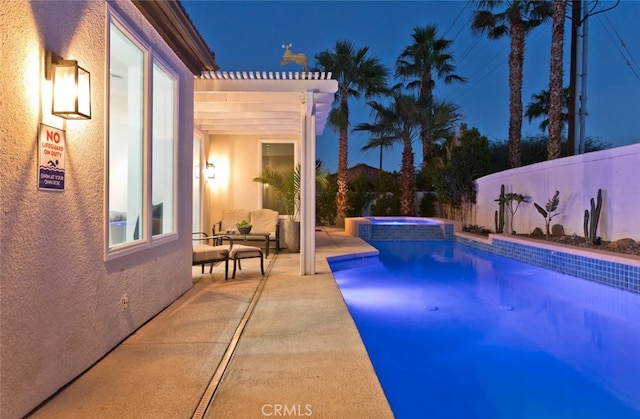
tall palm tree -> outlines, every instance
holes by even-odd
[[[442,80],[446,85],[455,82],[465,82],[464,78],[455,74],[454,58],[450,49],[452,42],[437,35],[437,25],[432,25],[424,27],[415,27],[412,35],[413,43],[407,46],[396,61],[396,76],[409,81],[405,86],[409,89],[414,89],[419,92],[418,101],[427,111],[426,116],[422,122],[422,129],[421,138],[422,144],[423,170],[427,167],[431,158],[431,146],[434,139],[433,134],[433,112],[434,108],[433,97],[433,90],[435,86],[435,78]]]
[[[549,106],[549,135],[547,151],[547,160],[559,158],[561,154],[561,139],[562,129],[564,121],[563,116],[563,60],[564,38],[564,27],[566,7],[566,0],[553,0],[552,25],[552,31],[550,61]]]
[[[450,101],[441,100],[435,99],[433,109],[433,124],[432,131],[433,141],[446,140],[450,139],[456,136],[456,131],[462,116],[459,111],[460,107],[456,104]]]
[[[507,0],[480,0],[472,2],[477,4],[479,10],[474,11],[471,29],[475,33],[486,33],[489,39],[499,39],[506,36],[510,37],[509,70],[509,85],[510,93],[509,106],[510,110],[508,144],[509,154],[509,167],[519,167],[521,163],[521,154],[520,149],[523,114],[522,95],[523,69],[526,34],[550,17],[552,8],[551,1]],[[502,10],[494,14],[494,10]]]
[[[532,94],[531,99],[525,110],[525,115],[530,123],[535,118],[543,117],[543,120],[541,121],[539,126],[542,131],[546,131],[549,127],[550,122],[549,118],[550,112],[550,90],[542,90],[537,93]],[[561,110],[560,129],[561,131],[568,122],[569,118],[569,111],[568,109],[570,97],[569,88],[565,86],[562,90],[561,105]]]
[[[383,169],[383,153],[384,149],[388,149],[392,148],[395,141],[395,139],[387,136],[386,134],[378,132],[375,124],[371,124],[371,129],[368,129],[372,135],[367,144],[361,148],[361,151],[367,151],[375,148],[379,148],[379,170],[382,171]]]
[[[459,125],[462,116],[459,112],[459,106],[452,102],[435,99],[433,117],[434,117],[433,130],[433,135],[434,141],[432,145],[432,154],[431,165],[426,174],[422,173],[428,183],[431,186],[438,172],[444,168],[445,161],[450,153],[451,148],[457,143],[458,133],[458,129],[466,129],[466,124]]]
[[[337,218],[337,225],[342,228],[347,213],[348,205],[347,196],[349,188],[347,172],[348,164],[348,137],[349,115],[349,98],[359,99],[363,94],[368,99],[378,95],[383,94],[387,91],[387,78],[390,72],[377,57],[368,56],[369,47],[356,48],[350,41],[337,41],[332,51],[326,50],[316,54],[315,58],[319,71],[331,72],[338,82],[339,87],[335,97],[338,107],[331,110],[329,117],[329,123],[339,129],[339,136],[337,186],[338,190],[336,196]]]
[[[425,110],[415,96],[396,90],[391,94],[391,103],[387,105],[374,101],[367,102],[377,116],[374,124],[366,123],[358,124],[353,130],[369,131],[379,136],[399,142],[403,145],[400,179],[400,214],[406,216],[414,216],[416,211],[415,198],[416,185],[415,168],[415,158],[413,150],[413,143],[420,137]]]

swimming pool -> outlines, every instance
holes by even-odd
[[[377,257],[330,261],[334,276],[362,338],[396,418],[608,418],[640,418],[640,296],[635,294],[537,267],[453,242],[372,242],[381,254]]]

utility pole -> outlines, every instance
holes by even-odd
[[[578,154],[583,154],[585,150],[586,122],[586,111],[587,89],[587,58],[588,36],[588,13],[586,1],[583,10],[582,33],[582,51],[581,58],[582,64],[581,85],[579,98],[580,98],[579,116],[578,114],[580,131],[579,132],[579,139]]]
[[[611,7],[595,11],[601,0],[592,0],[593,6],[589,8],[589,0],[572,0],[571,35],[569,90],[567,148],[567,155],[579,154],[585,152],[586,120],[586,95],[587,89],[586,85],[587,67],[587,43],[588,17],[593,15],[611,10],[620,4],[620,0],[616,0]],[[580,61],[581,82],[578,87],[578,65]],[[579,139],[576,143],[576,132],[579,132]]]
[[[578,35],[581,18],[581,4],[582,0],[572,0],[571,33],[570,62],[569,87],[568,121],[567,146],[566,154],[569,156],[575,154],[575,135],[577,95],[577,67],[578,45]]]

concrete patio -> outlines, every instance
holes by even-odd
[[[268,257],[265,278],[260,277],[258,260],[245,260],[235,280],[224,281],[223,267],[217,266],[212,274],[201,274],[199,266],[193,268],[194,287],[137,331],[100,361],[31,414],[32,418],[250,418],[298,416],[325,418],[389,418],[393,416],[360,337],[331,273],[326,257],[373,251],[372,247],[360,239],[347,235],[341,230],[323,228],[316,231],[317,259],[317,275],[299,276],[299,254],[282,253]]]

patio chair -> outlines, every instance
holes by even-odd
[[[269,246],[273,241],[276,254],[279,250],[280,232],[279,212],[268,209],[251,210],[239,209],[228,209],[222,211],[222,216],[221,220],[213,224],[212,229],[213,235],[220,234],[229,234],[237,229],[236,225],[242,221],[247,221],[251,223],[252,227],[249,234],[242,237],[242,241],[256,241],[265,243],[265,252],[267,259],[269,255]],[[236,232],[236,240],[240,239]],[[232,237],[235,234],[231,233]]]
[[[216,236],[212,237],[203,232],[193,233],[192,266],[201,265],[203,274],[205,265],[211,263],[210,272],[211,274],[212,272],[214,264],[218,262],[225,262],[225,280],[228,280],[228,265],[230,252],[233,247],[233,242],[229,237],[223,236]],[[228,244],[222,244],[222,239],[228,240]]]

